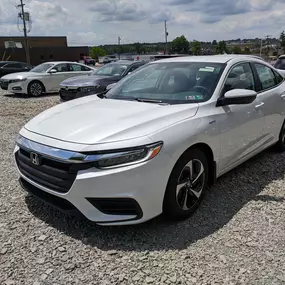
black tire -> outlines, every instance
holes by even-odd
[[[43,84],[39,81],[32,81],[28,86],[28,95],[31,96],[36,97],[40,96],[44,93],[45,89]]]
[[[190,217],[198,208],[203,198],[206,189],[208,185],[209,171],[209,164],[207,159],[205,155],[201,150],[197,149],[190,149],[182,155],[176,164],[170,176],[166,190],[163,205],[163,212],[166,217],[171,220],[177,220],[175,221],[183,220]],[[199,188],[202,191],[198,191],[198,188],[193,185],[191,185],[196,174],[195,173],[200,171],[197,166],[199,161],[204,168],[203,179],[202,183],[202,179]],[[192,165],[193,173],[192,182],[189,182],[190,179],[185,179],[187,178],[189,166],[187,166],[192,160]],[[185,200],[185,196],[188,199],[185,207],[182,205]],[[197,195],[193,195],[194,191],[191,191],[195,188]],[[178,186],[179,181],[183,183]],[[184,182],[188,181],[186,185]]]
[[[276,143],[275,148],[277,152],[284,152],[285,150],[285,122],[284,120],[282,127],[280,131],[279,138],[278,142]]]

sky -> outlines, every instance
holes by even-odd
[[[168,40],[173,40],[176,36],[184,35],[190,41],[194,40],[203,41],[224,40],[263,37],[267,34],[277,38],[285,27],[285,0],[24,0],[26,12],[30,12],[32,23],[29,35],[56,36],[67,36],[69,45],[87,45],[116,44],[120,35],[121,43],[148,42],[164,41],[164,20],[167,20]],[[0,35],[6,36],[22,36],[22,26],[17,26],[17,16],[20,10],[15,7],[21,0],[0,0]]]

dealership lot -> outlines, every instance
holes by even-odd
[[[84,220],[67,217],[32,198],[26,196],[19,186],[17,180],[18,176],[13,161],[14,138],[24,123],[37,114],[59,102],[59,95],[34,98],[23,98],[19,96],[7,95],[0,90],[1,167],[0,191],[0,284],[159,284],[236,284],[281,285],[285,283],[285,154],[277,154],[269,150],[218,180],[194,216],[184,222],[169,224],[160,218],[140,226],[122,227],[100,227]]]

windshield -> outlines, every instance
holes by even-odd
[[[125,64],[112,63],[105,65],[94,72],[93,75],[111,76],[122,76],[123,74],[126,70],[128,66]]]
[[[149,100],[154,100],[160,103],[176,104],[204,102],[210,99],[216,87],[222,73],[226,65],[221,63],[199,62],[156,62],[154,63],[145,65],[132,74],[126,77],[115,85],[106,95],[107,98],[117,99],[134,100],[140,99]]]
[[[277,59],[276,63],[275,63],[274,67],[278,69],[285,70],[285,58],[281,58]]]
[[[33,72],[44,73],[50,68],[55,65],[53,64],[48,63],[44,63],[42,64],[41,64],[30,70],[30,72]]]

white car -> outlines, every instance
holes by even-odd
[[[69,213],[80,212],[90,220],[102,225],[124,225],[144,222],[164,213],[171,219],[180,220],[188,217],[198,208],[206,188],[222,175],[274,144],[279,151],[285,151],[285,83],[283,78],[272,66],[254,57],[228,55],[226,56],[213,56],[181,57],[157,61],[147,64],[120,81],[104,95],[90,96],[64,103],[47,110],[35,117],[22,128],[16,142],[14,153],[22,187],[47,202]]]
[[[95,69],[91,67],[86,65],[73,62],[46,62],[35,67],[28,72],[22,72],[9,74],[4,76],[0,78],[0,86],[3,90],[7,90],[8,92],[22,94],[27,94],[31,96],[39,96],[45,93],[49,93],[58,92],[60,83],[66,79],[72,77],[86,74],[87,75],[93,72]]]

